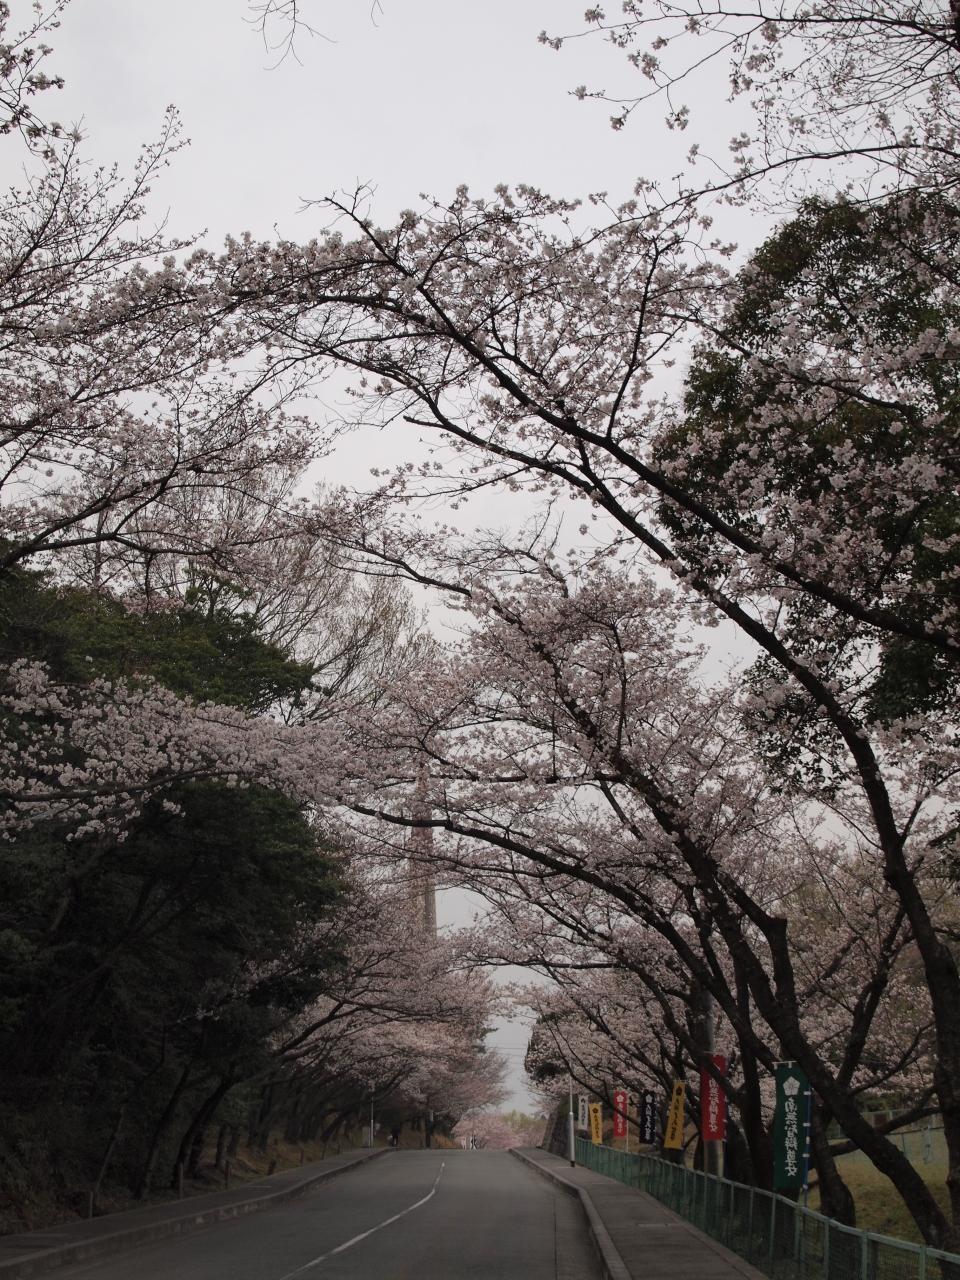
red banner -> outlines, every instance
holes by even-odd
[[[623,1138],[627,1136],[627,1118],[628,1096],[626,1090],[618,1089],[613,1092],[614,1122],[613,1134],[614,1138]]]
[[[704,1141],[723,1140],[726,1136],[726,1098],[722,1086],[708,1071],[705,1064],[701,1068],[700,1092],[701,1096],[701,1136]],[[713,1055],[709,1060],[722,1075],[726,1073],[726,1058],[721,1055]]]

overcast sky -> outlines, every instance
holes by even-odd
[[[306,237],[317,223],[315,214],[298,212],[305,201],[367,181],[376,185],[376,218],[386,223],[425,192],[444,196],[461,182],[486,193],[497,183],[529,182],[557,194],[580,195],[599,190],[626,197],[637,174],[667,179],[680,169],[688,144],[708,126],[716,142],[732,132],[718,112],[723,87],[717,79],[698,90],[702,110],[688,136],[664,131],[659,106],[619,134],[608,127],[610,107],[578,101],[568,92],[581,82],[627,91],[644,83],[615,50],[595,39],[574,41],[558,54],[537,43],[539,30],[572,31],[582,28],[583,0],[386,0],[372,13],[368,0],[300,0],[300,9],[322,35],[299,35],[294,54],[278,63],[249,24],[246,0],[73,0],[64,17],[51,66],[68,80],[56,106],[64,122],[81,121],[92,157],[127,160],[139,144],[156,136],[166,104],[176,104],[192,147],[179,159],[162,192],[177,232],[207,228],[215,245],[228,230]]]
[[[65,76],[66,88],[42,99],[44,116],[81,126],[91,162],[130,164],[140,146],[158,137],[166,105],[176,105],[190,143],[155,190],[154,212],[168,215],[171,234],[201,236],[214,249],[228,232],[307,239],[323,225],[318,212],[303,205],[328,193],[372,184],[374,220],[389,224],[403,208],[416,206],[421,192],[445,198],[461,182],[486,195],[496,184],[525,182],[565,197],[607,190],[614,201],[628,197],[638,174],[668,182],[694,138],[720,153],[736,122],[722,111],[723,85],[717,74],[702,84],[690,135],[671,134],[662,127],[660,106],[619,133],[609,128],[610,107],[576,100],[569,91],[582,83],[628,93],[639,81],[617,52],[596,39],[574,41],[558,55],[537,43],[541,28],[556,33],[582,29],[583,0],[388,0],[372,11],[368,0],[300,0],[303,15],[321,34],[299,33],[293,54],[278,61],[253,28],[245,0],[73,0],[54,38],[50,72]],[[499,1027],[493,1039],[511,1057],[513,1105],[528,1104],[522,1085],[523,1028]],[[451,898],[440,910],[448,922],[465,914],[463,901]],[[28,8],[22,0],[13,0],[14,20]]]

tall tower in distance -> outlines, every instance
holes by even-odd
[[[411,915],[414,925],[429,943],[437,940],[436,886],[431,857],[433,850],[433,828],[427,825],[416,826],[412,827],[408,845],[408,869]],[[433,815],[427,797],[427,779],[425,770],[420,770],[411,815],[413,822],[427,823]]]

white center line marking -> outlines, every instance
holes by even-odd
[[[320,1255],[281,1277],[280,1280],[290,1280],[335,1255],[343,1252],[385,1227],[397,1221],[428,1202],[435,1194],[445,1166],[445,1162],[441,1162],[440,1170],[429,1193],[407,1208],[329,1251]]]

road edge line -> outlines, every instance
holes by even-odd
[[[253,1195],[232,1205],[222,1205],[207,1209],[188,1210],[178,1216],[148,1224],[113,1231],[101,1237],[55,1247],[30,1257],[0,1262],[0,1280],[26,1280],[75,1262],[96,1261],[129,1248],[185,1234],[220,1221],[226,1221],[281,1204],[390,1152],[391,1148],[379,1148],[335,1169],[329,1169],[308,1177],[293,1186]],[[203,1200],[205,1196],[196,1196],[181,1203],[185,1205]]]
[[[510,1148],[509,1153],[526,1165],[562,1188],[566,1193],[578,1198],[586,1219],[590,1236],[604,1273],[604,1280],[632,1280],[631,1274],[586,1190],[574,1184],[515,1148]]]

